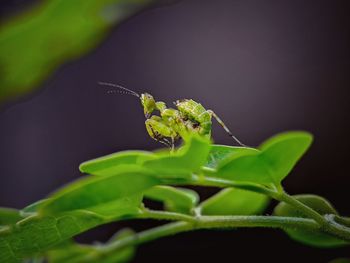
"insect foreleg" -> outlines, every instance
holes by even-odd
[[[217,122],[221,125],[228,135],[234,139],[239,145],[245,147],[249,147],[247,146],[241,142],[238,138],[233,135],[232,133],[220,118],[211,110],[207,110],[207,111],[211,116],[215,118]]]
[[[158,142],[159,142],[170,148],[171,148],[170,142],[166,139],[165,138],[161,138],[158,133],[153,130],[152,126],[147,124],[147,120],[146,122],[146,128],[151,138]]]
[[[174,137],[174,133],[172,129],[166,125],[162,119],[158,116],[152,116],[151,118],[146,120],[145,123],[148,134],[155,140],[159,142],[164,144],[170,148],[173,148],[173,138],[172,141],[171,143],[167,138],[172,138]]]
[[[174,151],[175,145],[175,138],[173,137],[171,137],[171,150]]]

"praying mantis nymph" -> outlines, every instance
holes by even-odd
[[[173,149],[175,143],[178,139],[182,138],[188,133],[195,133],[210,138],[212,126],[212,117],[221,125],[228,135],[234,139],[240,146],[247,147],[236,138],[218,116],[211,110],[207,110],[199,103],[191,99],[186,99],[178,100],[174,102],[176,109],[172,108],[168,108],[164,101],[156,101],[152,95],[148,93],[143,93],[140,95],[136,92],[116,84],[104,82],[99,82],[100,85],[116,88],[119,90],[110,90],[109,93],[113,93],[118,92],[124,94],[132,95],[138,97],[141,101],[146,119],[145,123],[146,129],[151,138]],[[152,115],[156,112],[159,112],[159,115]]]

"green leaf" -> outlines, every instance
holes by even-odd
[[[269,164],[269,169],[272,170],[274,181],[280,182],[287,176],[299,160],[304,154],[310,146],[314,137],[310,133],[298,131],[294,132],[285,132],[271,138],[263,143],[260,147],[262,152],[261,156],[264,161]]]
[[[197,135],[193,135],[188,138],[184,146],[177,151],[173,153],[165,152],[157,153],[158,158],[151,160],[145,161],[143,165],[157,173],[158,177],[164,179],[170,178],[173,179],[185,179],[190,177],[192,173],[197,171],[206,163],[208,156],[210,148],[210,143],[209,139]]]
[[[219,166],[215,175],[223,178],[238,181],[244,181],[264,184],[268,184],[272,183],[278,186],[281,182],[289,173],[311,144],[313,136],[305,132],[285,132],[277,135],[266,141],[259,147],[260,151],[252,151],[235,155],[222,162]]]
[[[131,166],[126,169],[120,169],[119,174],[115,174],[110,176],[97,177],[93,176],[88,176],[74,182],[59,190],[50,196],[50,200],[44,203],[39,209],[40,212],[46,214],[54,214],[62,212],[80,209],[85,209],[114,201],[120,198],[131,196],[137,194],[142,194],[142,192],[155,185],[159,184],[159,180],[153,177],[153,174],[147,170],[137,166],[131,167]]]
[[[39,84],[62,64],[68,61],[75,60],[93,49],[104,39],[108,31],[113,24],[119,23],[142,8],[150,4],[154,0],[79,0],[73,1],[57,0],[40,1],[19,15],[9,18],[7,22],[0,25],[0,65],[1,70],[0,85],[0,103],[7,97],[11,97],[28,92]]]
[[[165,209],[169,211],[182,213],[191,214],[194,208],[197,204],[199,200],[199,196],[195,191],[188,189],[182,188],[178,188],[167,186],[155,186],[145,192],[145,197],[152,200],[163,202],[165,206]]]
[[[59,214],[54,216],[37,214],[29,217],[6,229],[0,231],[0,262],[19,262],[24,258],[29,257],[47,250],[54,246],[96,226],[120,219],[128,218],[139,215],[139,205],[141,201],[141,196],[137,196],[122,198],[116,201],[84,210],[76,210]]]
[[[20,262],[26,257],[32,256],[45,250],[51,246],[59,243],[71,237],[98,225],[105,223],[104,219],[98,215],[89,212],[81,211],[76,211],[55,217],[53,216],[35,216],[29,217],[21,221],[11,228],[0,231],[0,262]]]
[[[186,139],[185,145],[176,152],[162,151],[156,153],[141,151],[125,151],[106,156],[85,162],[80,165],[80,171],[94,175],[107,176],[117,173],[120,169],[127,170],[131,166],[142,166],[154,172],[158,178],[163,181],[168,179],[175,180],[182,180],[192,176],[190,175],[206,163],[210,147],[210,140],[197,135],[193,135]]]
[[[24,217],[26,217],[37,213],[40,206],[41,206],[45,203],[49,201],[49,199],[42,199],[40,200],[35,202],[31,204],[20,210],[20,214]]]
[[[219,165],[217,172],[215,176],[231,180],[238,181],[242,181],[258,183],[263,183],[267,184],[272,182],[275,183],[271,175],[267,165],[260,157],[260,153],[258,152],[251,153],[242,155],[237,155],[233,157]]]
[[[334,247],[349,244],[342,240],[338,239],[334,237],[321,232],[311,232],[303,230],[291,229],[285,229],[288,235],[295,240],[310,246],[321,247]],[[327,200],[322,197],[315,195],[307,194],[309,195],[304,195],[298,195],[292,196],[297,199],[297,200],[310,207],[322,215],[327,214],[338,214],[336,210],[333,207]],[[304,215],[292,206],[281,201],[274,210],[274,214],[279,216],[296,217],[305,217]]]
[[[242,190],[234,188],[227,188],[222,190],[218,193],[206,200],[200,204],[201,212],[204,215],[254,215],[261,214],[266,208],[269,202],[269,198],[265,195],[249,191]]]
[[[205,167],[212,168],[217,168],[220,163],[228,158],[239,154],[242,155],[256,152],[257,150],[253,148],[239,147],[223,145],[211,145],[210,151],[209,153],[209,157],[206,164],[205,163]]]
[[[9,225],[14,224],[24,218],[21,215],[19,210],[10,208],[0,207],[0,226],[3,225]]]
[[[145,151],[139,151],[133,150],[135,151],[124,151],[112,154],[95,159],[82,163],[79,167],[80,171],[88,174],[97,175],[103,175],[103,176],[115,174],[121,166],[126,165],[137,165],[137,164],[141,165],[144,161],[156,158],[154,153]]]
[[[140,194],[135,195],[121,198],[114,201],[103,204],[98,205],[93,207],[85,208],[84,211],[92,212],[104,217],[105,220],[113,220],[122,216],[124,218],[134,217],[140,213],[140,206],[142,199],[142,195]]]

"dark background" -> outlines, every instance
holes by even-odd
[[[124,85],[139,92],[148,91],[158,99],[169,103],[179,98],[192,98],[217,112],[239,138],[248,145],[256,145],[277,132],[294,129],[308,130],[315,135],[315,141],[311,149],[283,183],[290,194],[311,193],[322,195],[332,202],[342,215],[350,215],[349,196],[350,177],[348,173],[349,149],[350,50],[350,1],[243,1],[201,1],[183,0],[176,4],[160,8],[151,8],[131,18],[115,29],[99,48],[84,58],[64,66],[50,78],[36,94],[2,105],[0,113],[0,205],[20,208],[43,197],[58,187],[79,177],[78,164],[88,159],[126,149],[154,149],[161,146],[149,139],[144,127],[144,118],[139,101],[131,96],[107,95],[104,88],[97,85],[97,81],[108,81]],[[291,240],[281,231],[266,229],[242,229],[235,231],[200,231],[163,239],[141,246],[134,262],[210,261],[223,262],[254,262],[258,261],[281,262],[325,262],[339,256],[350,256],[349,248],[319,249],[304,246]],[[139,230],[155,225],[151,221],[131,221],[102,227],[80,237],[81,241],[106,240],[116,230],[123,226],[130,226]],[[2,1],[2,12],[7,14],[29,6],[31,1],[7,1]],[[216,124],[213,135],[216,143],[225,144],[234,143]],[[213,191],[200,189],[202,195],[206,196]]]

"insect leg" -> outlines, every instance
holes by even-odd
[[[165,144],[170,148],[172,147],[171,144],[171,143],[168,139],[164,138],[159,138],[159,141],[161,141]]]
[[[217,122],[221,125],[228,135],[234,139],[239,145],[244,147],[248,147],[248,146],[242,143],[239,139],[235,137],[232,133],[224,123],[212,110],[207,110],[207,111],[211,116],[215,118]]]
[[[152,134],[151,137],[152,138],[156,141],[163,144],[167,147],[171,148],[170,142],[166,139],[165,138],[161,138],[153,129],[150,125],[149,127],[150,129]]]
[[[171,137],[171,150],[174,151],[175,145],[174,147],[175,138],[173,137]]]
[[[170,148],[171,148],[171,144],[169,140],[165,138],[164,137],[163,135],[158,132],[156,124],[160,124],[154,119],[147,119],[145,122],[146,128],[148,133],[152,139],[165,145]]]

